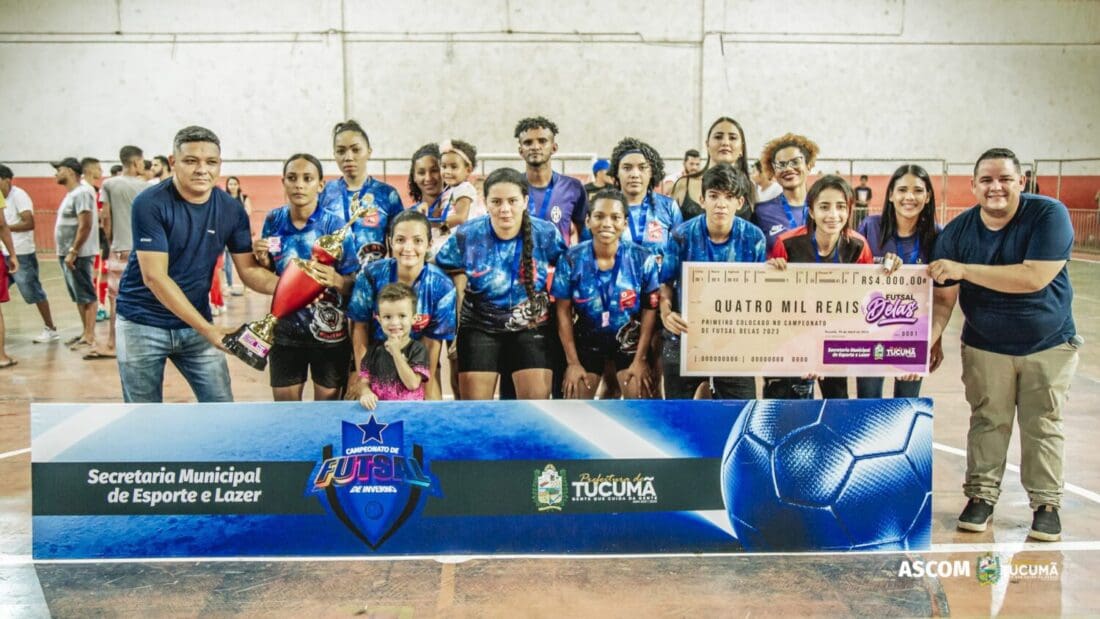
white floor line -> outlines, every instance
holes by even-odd
[[[21,455],[30,452],[32,448],[29,447],[21,449],[7,452],[0,453],[0,459],[4,459]]]
[[[1100,260],[1095,260],[1083,258],[1071,258],[1071,262],[1082,262],[1094,264],[1100,264]]]
[[[1094,502],[1100,504],[1100,494],[1070,483],[1065,483],[1065,490],[1072,493]],[[933,447],[938,450],[965,458],[966,454],[965,450],[960,449],[937,443],[933,443]],[[1006,465],[1006,469],[1016,473],[1020,472],[1019,466],[1010,463]]]
[[[816,557],[851,557],[920,554],[962,554],[991,552],[1014,553],[1027,551],[1088,552],[1100,551],[1099,541],[1033,542],[1026,541],[960,544],[933,544],[930,551],[888,551],[733,553],[574,554],[547,555],[543,554],[459,555],[422,555],[302,556],[138,558],[35,560],[29,555],[0,555],[0,566],[13,566],[31,564],[99,564],[160,563],[228,563],[232,562],[251,563],[277,563],[379,561],[415,561],[432,560],[444,563],[461,563],[473,560],[639,560],[678,558],[689,558]]]

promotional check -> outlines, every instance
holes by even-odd
[[[790,264],[784,272],[764,264],[686,262],[683,266],[682,315],[691,326],[681,342],[683,376],[800,376],[811,373],[821,376],[890,376],[928,373],[933,288],[925,265],[903,266],[888,276],[879,265]]]

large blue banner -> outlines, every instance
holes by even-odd
[[[665,401],[383,402],[372,415],[353,402],[142,405],[32,405],[33,554],[36,559],[441,554],[675,553],[840,550],[927,550],[931,542],[932,403],[925,399],[825,401]]]

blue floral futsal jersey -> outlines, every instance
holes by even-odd
[[[671,285],[677,292],[673,300],[675,308],[679,307],[681,267],[684,262],[764,262],[766,258],[766,241],[763,233],[754,225],[739,217],[735,218],[727,242],[718,245],[712,241],[707,230],[707,219],[705,214],[687,221],[672,232],[661,269],[661,282]]]
[[[550,269],[566,250],[560,231],[551,223],[531,216],[532,258],[535,264],[533,285],[536,292],[534,300],[529,301],[521,274],[520,263],[522,257],[523,235],[519,234],[511,240],[500,240],[493,230],[488,215],[470,221],[456,230],[435,256],[435,263],[447,273],[465,272],[468,278],[462,307],[461,324],[491,333],[516,332],[546,324],[550,310],[548,284]]]
[[[396,188],[370,177],[358,191],[349,191],[345,178],[341,178],[326,184],[319,198],[319,208],[336,216],[344,222],[348,220],[352,203],[358,196],[360,204],[367,204],[366,195],[372,196],[374,209],[352,225],[351,234],[354,238],[355,256],[361,266],[385,256],[386,252],[385,240],[389,220],[404,209]]]
[[[277,275],[281,275],[295,257],[309,262],[314,243],[322,236],[339,230],[343,225],[344,221],[317,207],[302,229],[295,228],[291,221],[289,207],[283,206],[269,212],[264,222],[261,236],[268,240],[269,250]],[[326,289],[319,300],[278,322],[275,331],[275,344],[303,346],[311,346],[340,343],[347,339],[348,332],[343,308],[345,301],[339,291],[331,287]],[[338,273],[347,275],[355,272],[358,268],[350,235],[345,238],[342,257],[334,266]]]
[[[417,305],[411,332],[412,339],[428,338],[449,341],[455,336],[456,296],[454,285],[448,276],[435,265],[427,264],[411,287],[417,294]],[[386,337],[375,316],[376,307],[375,297],[382,288],[397,281],[397,264],[395,259],[388,258],[372,262],[360,271],[356,280],[347,312],[349,318],[357,322],[371,324],[371,339],[375,342],[385,341]]]
[[[660,267],[672,231],[683,222],[681,210],[675,201],[666,196],[649,191],[640,205],[628,206],[627,213],[627,226],[621,239],[639,245],[658,256],[657,262]]]
[[[615,343],[615,349],[625,353],[636,352],[641,330],[641,309],[657,309],[659,297],[659,270],[656,257],[640,246],[626,241],[620,242],[612,269],[602,272],[598,267],[592,240],[573,246],[559,261],[552,284],[552,294],[556,299],[571,299],[576,319],[574,328],[576,341],[603,347],[610,343]]]

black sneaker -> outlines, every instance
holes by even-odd
[[[971,498],[969,502],[959,517],[957,524],[958,529],[973,532],[981,532],[985,531],[993,513],[994,505],[984,500],[976,498]]]
[[[1041,505],[1034,513],[1031,529],[1027,537],[1041,541],[1059,541],[1061,537],[1061,526],[1057,508],[1047,505]]]

